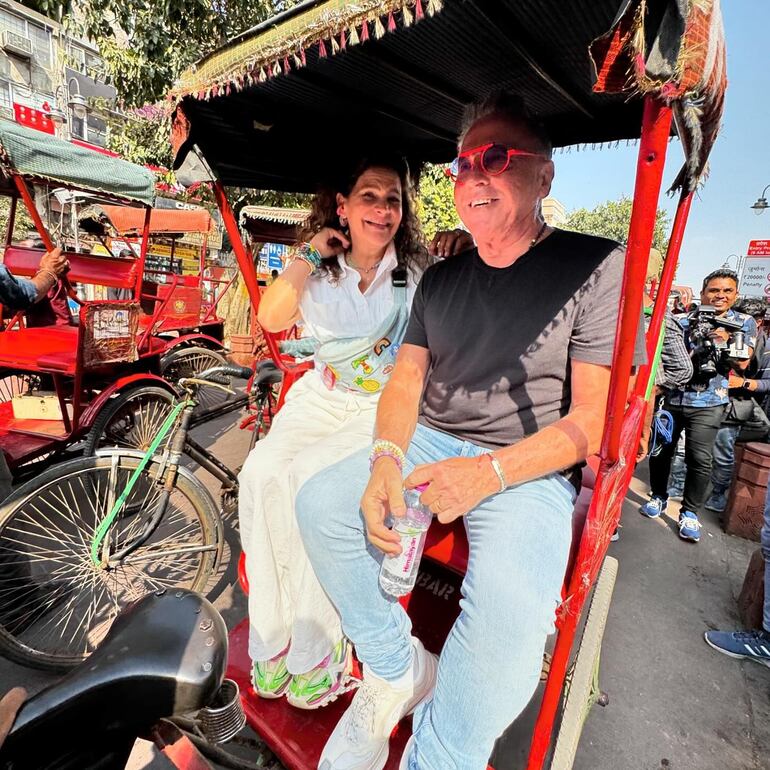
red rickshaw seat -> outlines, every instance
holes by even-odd
[[[56,326],[52,327],[39,327],[10,330],[0,333],[0,367],[32,371],[41,371],[62,373],[74,376],[77,360],[78,328],[70,326]]]

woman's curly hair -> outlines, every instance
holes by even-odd
[[[394,239],[398,263],[402,267],[412,271],[415,277],[429,265],[430,260],[416,210],[416,196],[409,168],[405,159],[395,155],[381,154],[367,156],[359,161],[348,176],[335,184],[322,187],[313,198],[310,213],[299,234],[299,242],[308,241],[325,226],[342,230],[337,212],[338,206],[336,199],[338,193],[345,197],[349,196],[360,176],[366,171],[373,168],[391,170],[399,176],[402,193],[402,219]],[[342,273],[337,257],[322,259],[321,270],[327,273],[333,282],[338,281]]]

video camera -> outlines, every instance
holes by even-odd
[[[729,360],[743,361],[750,358],[749,347],[746,343],[742,322],[717,316],[716,308],[706,305],[702,305],[688,315],[689,325],[689,337],[692,347],[692,356],[695,372],[694,380],[709,379],[719,372],[727,375],[730,368]],[[712,339],[710,335],[716,328],[723,328],[729,335],[727,342]]]

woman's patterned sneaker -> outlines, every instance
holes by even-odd
[[[262,698],[275,699],[280,698],[286,691],[291,680],[291,676],[286,667],[286,660],[289,649],[288,645],[285,649],[272,658],[266,661],[254,661],[252,671],[252,684],[257,694]]]
[[[329,655],[317,666],[305,673],[292,676],[286,698],[294,707],[305,709],[316,709],[326,705],[358,684],[350,677],[352,670],[352,647],[344,637]]]

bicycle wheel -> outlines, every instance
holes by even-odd
[[[183,377],[194,377],[201,372],[211,367],[224,365],[228,363],[224,355],[217,351],[198,346],[175,349],[161,359],[160,370],[161,376],[175,384]],[[194,410],[195,414],[222,404],[229,398],[228,394],[218,388],[208,387],[201,387],[197,393],[198,405]]]
[[[218,566],[223,546],[222,524],[210,495],[184,469],[180,469],[163,520],[148,541],[117,566],[108,568],[93,564],[89,551],[95,530],[111,509],[141,459],[114,453],[96,457],[80,458],[51,469],[19,489],[0,507],[0,649],[8,658],[28,666],[61,671],[78,664],[97,648],[119,611],[130,602],[151,591],[182,587],[202,592]],[[162,489],[156,481],[160,462],[152,460],[143,471],[108,534],[111,553],[134,538],[155,508]]]
[[[157,386],[139,386],[121,393],[109,401],[99,413],[86,438],[84,446],[84,456],[93,455],[98,448],[127,448],[147,451],[152,441],[158,434],[162,425],[172,408],[174,396],[167,390]]]
[[[562,701],[563,705],[560,724],[553,752],[550,770],[571,770],[584,724],[590,709],[601,697],[598,680],[601,646],[618,569],[618,561],[612,557],[606,557],[599,574],[590,604],[585,624],[571,672],[568,676]]]

